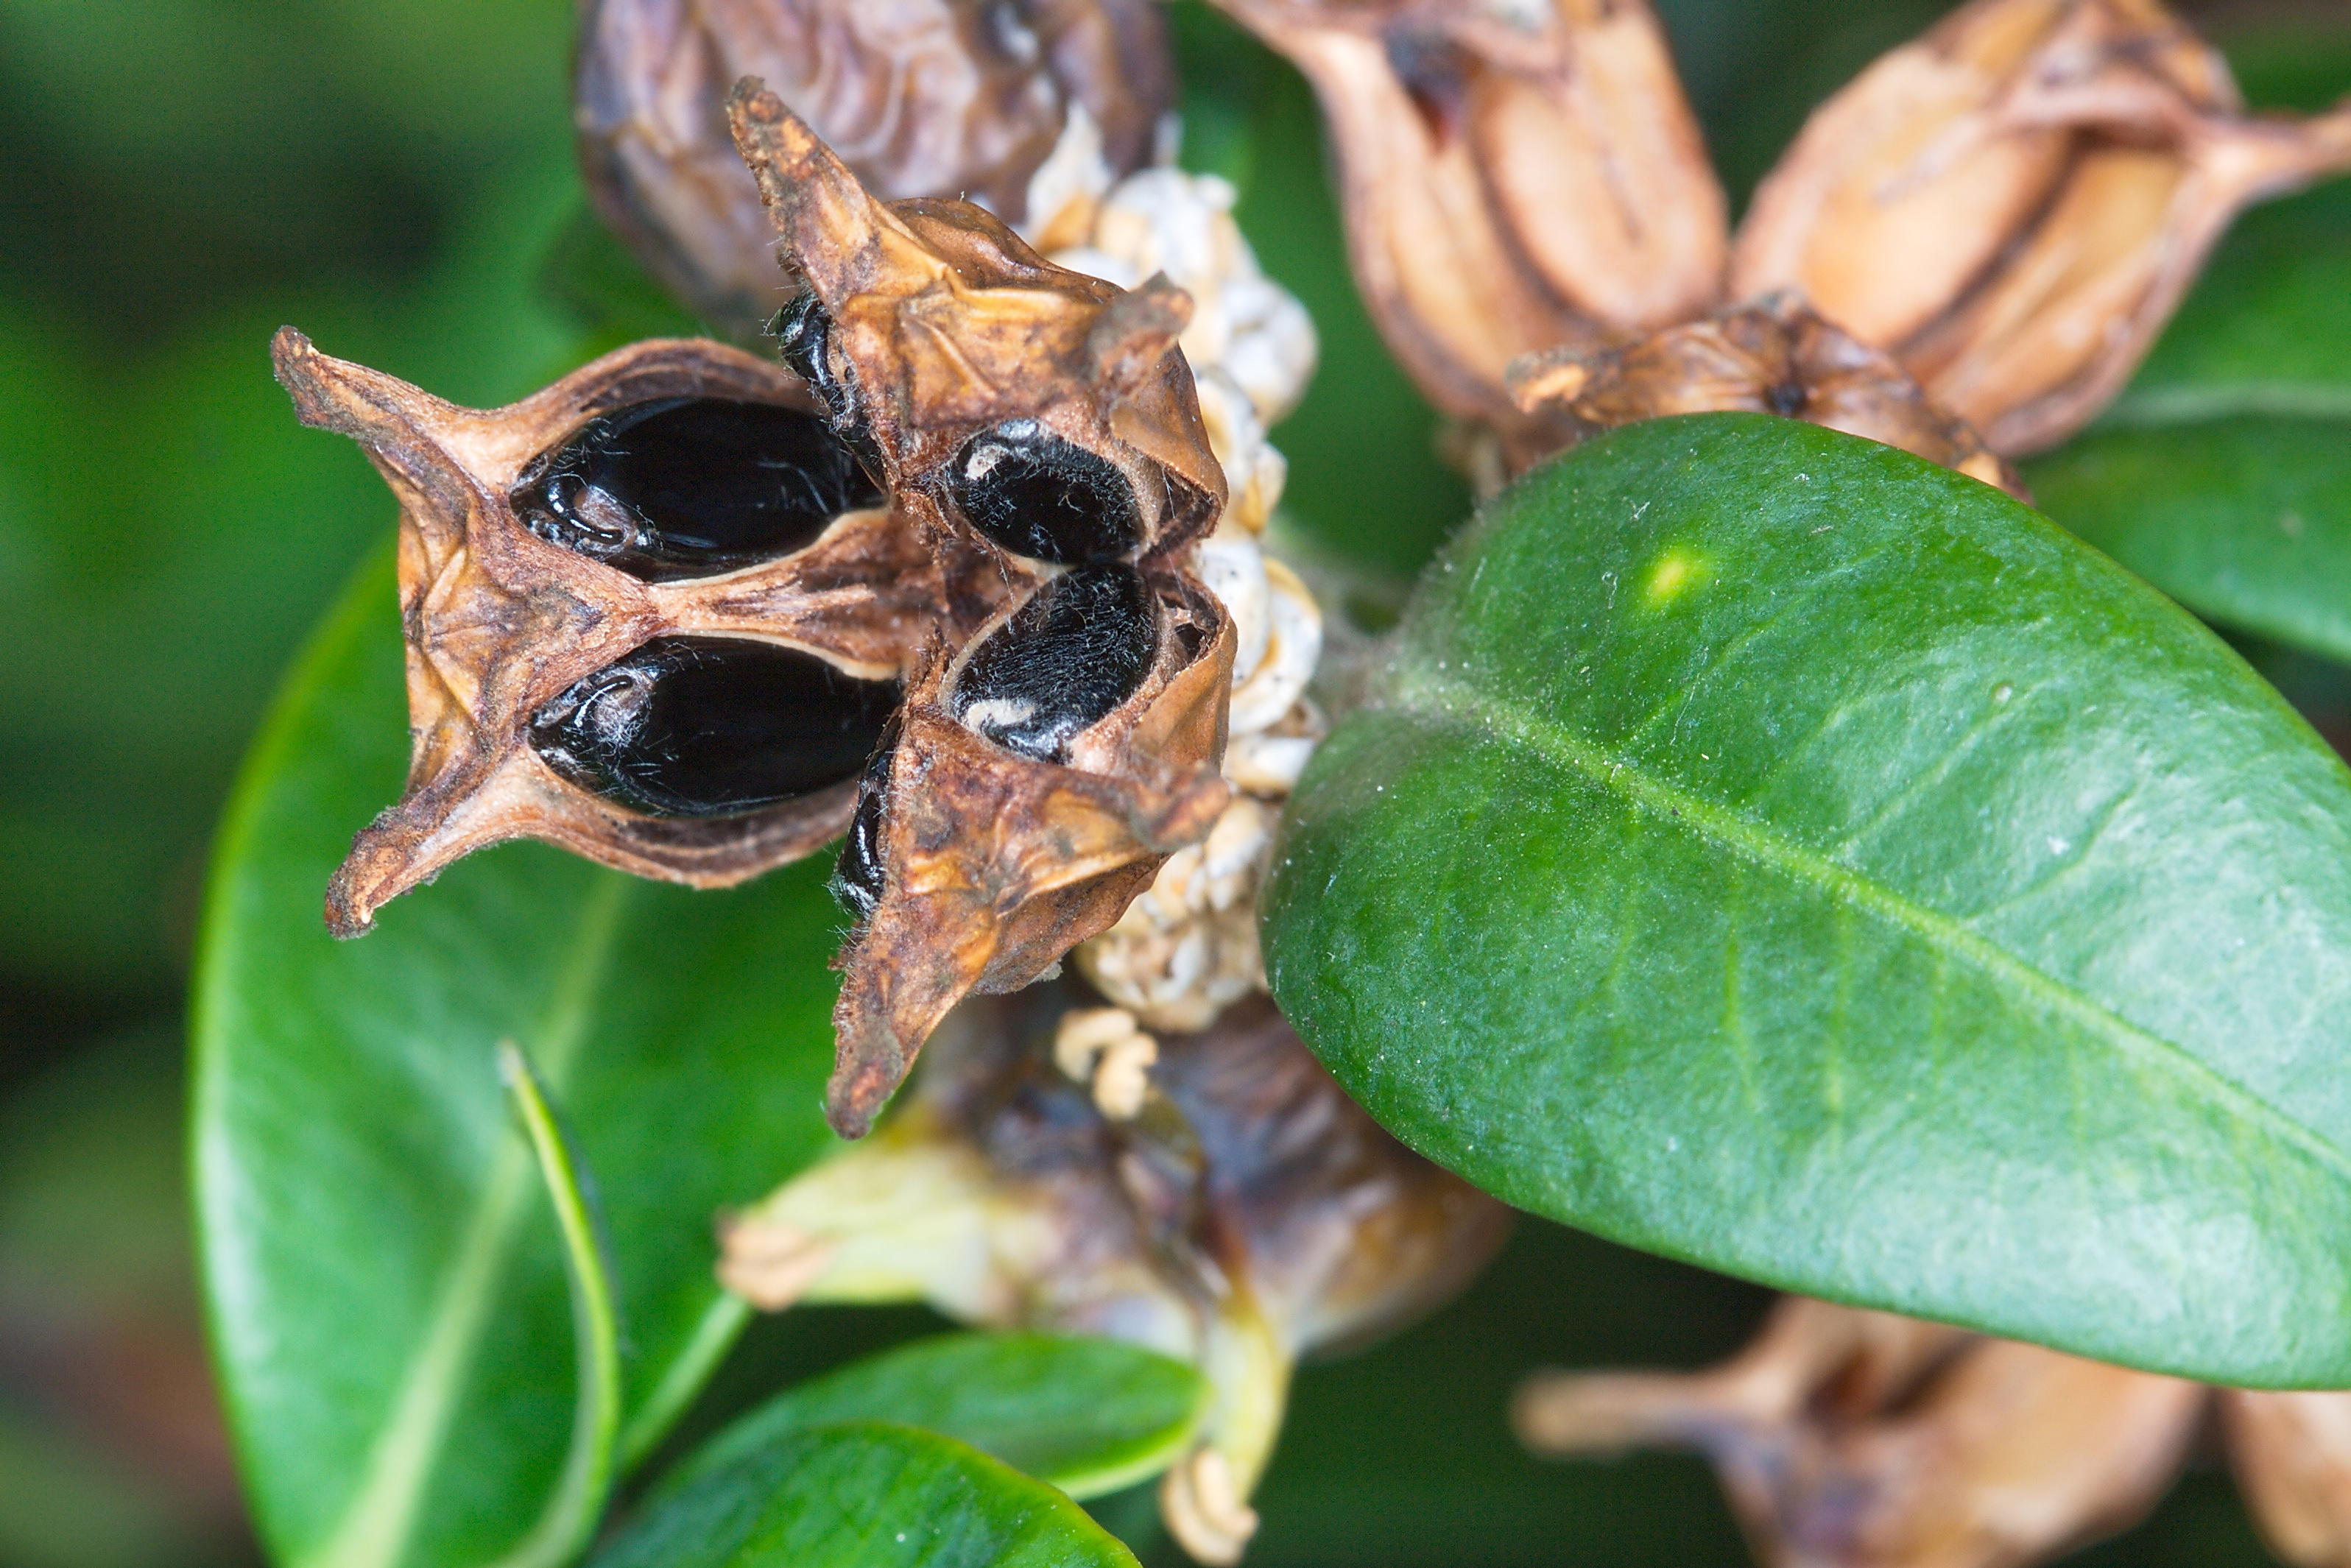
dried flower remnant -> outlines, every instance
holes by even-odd
[[[1747,411],[1790,416],[1893,445],[2028,498],[2015,471],[1990,450],[1966,423],[1938,409],[1896,361],[1836,328],[1791,293],[1783,293],[1611,349],[1583,351],[1563,350],[1530,357],[1512,366],[1510,383],[1522,411],[1543,421],[1541,439],[1504,446],[1512,471],[1521,470],[1551,451],[1637,420],[1698,412]]]
[[[1278,1436],[1290,1368],[1303,1353],[1381,1334],[1431,1309],[1468,1281],[1500,1244],[1510,1218],[1502,1206],[1395,1144],[1329,1079],[1263,997],[1231,1009],[1207,1032],[1159,1039],[1134,1107],[1102,1107],[1100,1065],[1077,1077],[1067,1069],[1138,1035],[1067,981],[966,1006],[942,1029],[907,1099],[872,1140],[801,1176],[725,1228],[720,1279],[758,1305],[921,1299],[967,1322],[1110,1334],[1196,1362],[1215,1388],[1201,1448],[1162,1481],[1163,1511],[1176,1539],[1204,1563],[1237,1562],[1256,1520],[1246,1501]]]
[[[780,332],[785,357],[827,398],[835,429],[884,476],[900,507],[918,520],[941,563],[941,632],[926,647],[889,751],[870,772],[839,883],[862,917],[846,950],[829,1115],[845,1134],[862,1134],[940,1019],[967,992],[1016,990],[1052,967],[1071,947],[1113,924],[1168,854],[1206,836],[1230,793],[1220,776],[1234,646],[1229,617],[1188,568],[1190,547],[1216,525],[1227,494],[1176,340],[1191,317],[1188,297],[1160,277],[1132,291],[1050,264],[977,206],[955,201],[877,202],[776,95],[746,81],[729,104],[734,126],[791,262],[810,286]]]
[[[1637,0],[1393,0],[1350,5],[1317,0],[1217,0],[1295,64],[1316,89],[1337,151],[1350,255],[1358,285],[1391,350],[1433,403],[1450,413],[1511,425],[1519,417],[1502,385],[1506,366],[1521,354],[1561,346],[1596,347],[1616,333],[1669,325],[1714,306],[1719,296],[1726,247],[1725,204],[1654,16]]]
[[[2279,1557],[2299,1568],[2343,1568],[2351,1563],[2351,1392],[2258,1392],[2223,1389],[2217,1396],[2221,1426],[2237,1484],[2265,1542]]]
[[[359,439],[401,502],[399,577],[414,752],[402,800],[360,833],[328,892],[328,923],[341,936],[367,930],[377,907],[474,849],[512,837],[541,838],[625,871],[705,886],[729,884],[807,853],[841,831],[853,808],[859,773],[921,643],[939,582],[920,539],[842,447],[799,380],[738,350],[700,340],[647,341],[602,358],[525,401],[494,412],[458,408],[383,373],[324,355],[289,328],[272,344],[277,370],[303,420]]]
[[[1762,187],[1737,237],[1730,277],[1736,296],[1792,287],[1846,331],[1894,353],[1940,404],[1973,423],[1995,451],[2012,457],[2053,445],[2086,423],[2119,390],[2146,354],[2237,211],[2351,166],[2351,105],[2310,120],[2247,116],[2222,58],[2153,0],[1975,0],[1917,41],[1889,53],[1820,109]]]
[[[886,199],[967,195],[1034,235],[1082,225],[1087,209],[1114,178],[1149,162],[1175,87],[1164,23],[1151,0],[591,0],[582,13],[575,111],[580,155],[599,211],[663,282],[710,320],[747,338],[788,300],[793,287],[774,267],[773,236],[727,130],[726,91],[742,76],[761,76],[837,150],[870,189]]]
[[[1538,1375],[1520,1391],[1513,1418],[1523,1441],[1541,1454],[1612,1453],[1648,1444],[1696,1448],[1711,1457],[1759,1559],[1775,1568],[2020,1568],[2126,1527],[2148,1511],[2178,1470],[2208,1398],[2203,1386],[1904,1318],[1784,1297],[1753,1344],[1726,1364],[1698,1375]]]

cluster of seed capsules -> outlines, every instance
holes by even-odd
[[[1062,239],[1050,261],[985,209],[959,200],[880,201],[779,97],[747,80],[726,106],[797,293],[771,324],[775,358],[699,339],[633,344],[503,410],[465,410],[280,332],[275,357],[303,419],[359,438],[402,502],[400,577],[413,747],[406,793],[359,837],[327,894],[330,926],[358,936],[382,904],[475,848],[516,836],[545,839],[622,870],[709,887],[739,882],[843,839],[833,886],[850,915],[828,1113],[860,1136],[944,1021],[927,1075],[882,1134],[803,1176],[728,1225],[720,1278],[754,1302],[919,1297],[973,1322],[1116,1333],[1196,1361],[1217,1390],[1197,1448],[1168,1473],[1161,1494],[1175,1533],[1203,1562],[1236,1561],[1255,1525],[1246,1498],[1271,1452],[1291,1364],[1317,1344],[1403,1321],[1458,1287],[1499,1244],[1507,1211],[1400,1146],[1338,1091],[1263,996],[1254,905],[1280,806],[1324,727],[1306,690],[1321,643],[1321,615],[1303,582],[1259,548],[1285,473],[1264,432],[1296,402],[1313,362],[1312,329],[1296,302],[1264,278],[1229,217],[1230,187],[1160,165],[1114,179],[1099,161],[1045,226]]]

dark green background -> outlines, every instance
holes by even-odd
[[[581,211],[566,132],[569,7],[550,0],[0,0],[0,1565],[27,1568],[246,1563],[252,1556],[205,1385],[187,1279],[178,1145],[182,988],[208,834],[239,753],[295,644],[392,519],[389,500],[353,447],[297,428],[266,366],[267,333],[290,320],[322,345],[477,404],[523,394],[580,358],[595,329],[541,284],[547,258]],[[1698,1363],[1736,1344],[1761,1305],[1761,1292],[1533,1224],[1463,1302],[1371,1354],[1301,1376],[1290,1432],[1264,1490],[1255,1563],[1740,1563],[1745,1560],[1702,1466],[1685,1458],[1547,1468],[1520,1457],[1499,1421],[1509,1386],[1534,1364]],[[1289,72],[1188,0],[1177,13],[1192,84],[1188,161],[1228,173],[1245,193],[1240,216],[1269,270],[1305,298],[1324,335],[1322,379],[1277,441],[1292,460],[1291,508],[1309,528],[1382,566],[1412,568],[1467,505],[1431,452],[1431,422],[1369,335],[1344,276],[1310,100]],[[1940,8],[1897,0],[1667,0],[1661,5],[1726,177],[1743,193],[1820,96]],[[2215,14],[2258,97],[2304,103],[2341,86],[2349,21],[2340,3]],[[695,1427],[797,1375],[925,1325],[924,1314],[812,1312],[760,1326],[736,1355]],[[2109,1563],[2262,1562],[2223,1480],[2192,1477],[2148,1527],[2092,1554]],[[2342,674],[2329,664],[2253,650],[2331,735],[2345,735]],[[1102,1507],[1121,1526],[1148,1510],[1115,1498]]]

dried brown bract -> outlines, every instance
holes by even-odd
[[[402,800],[360,833],[328,892],[329,925],[346,937],[366,930],[379,906],[478,846],[514,837],[540,838],[631,873],[707,886],[727,884],[807,853],[841,831],[852,814],[859,776],[928,626],[939,582],[919,535],[859,470],[797,378],[738,350],[700,340],[650,341],[608,355],[519,403],[491,412],[459,408],[379,371],[326,356],[289,328],[272,345],[278,374],[304,421],[358,439],[401,502],[399,575],[413,738],[411,775]],[[695,715],[716,705],[755,746],[695,737]]]
[[[1083,224],[1082,206],[1115,176],[1144,165],[1173,96],[1173,71],[1162,18],[1150,0],[590,0],[582,13],[576,120],[581,156],[599,210],[665,284],[711,320],[747,337],[788,300],[793,287],[774,267],[772,236],[726,125],[725,94],[741,76],[761,76],[841,153],[869,188],[885,198],[969,195],[1014,225]]]
[[[1894,352],[1939,403],[1975,424],[1994,450],[2012,457],[2056,444],[2085,423],[2119,390],[2148,350],[2229,223],[2243,206],[2351,166],[2351,106],[2310,121],[2246,117],[2223,59],[2153,0],[1975,0],[1919,40],[1888,54],[1822,108],[1761,190],[1738,237],[1730,275],[1737,296],[1793,287],[1848,332]]]
[[[1055,1038],[1084,991],[1068,981],[966,1007],[943,1029],[908,1099],[872,1140],[798,1178],[726,1228],[721,1280],[770,1311],[796,1301],[924,1299],[967,1322],[1111,1334],[1199,1364],[1215,1389],[1199,1450],[1168,1474],[1161,1497],[1172,1531],[1201,1562],[1236,1562],[1255,1521],[1246,1501],[1278,1435],[1290,1369],[1301,1354],[1383,1333],[1434,1308],[1469,1281],[1507,1234],[1507,1209],[1394,1142],[1326,1075],[1264,997],[1236,1005],[1205,1033],[1161,1038],[1146,1066],[1141,1095],[1105,1113],[1090,1085],[1055,1063]]]
[[[784,355],[828,401],[834,426],[923,527],[942,564],[942,617],[889,755],[876,759],[842,862],[841,887],[864,917],[846,951],[830,1116],[845,1135],[862,1134],[938,1019],[967,991],[1016,989],[1051,967],[1070,947],[1112,925],[1170,852],[1206,835],[1229,794],[1218,770],[1225,741],[1234,641],[1223,609],[1191,573],[1189,549],[1217,523],[1226,490],[1176,340],[1190,318],[1188,297],[1159,277],[1131,292],[1046,262],[1000,223],[970,204],[926,200],[882,204],[774,94],[746,81],[729,103],[735,129],[790,261],[810,286],[779,329]]]
[[[1540,1453],[1604,1453],[1648,1444],[1696,1448],[1711,1457],[1760,1560],[1777,1568],[2017,1568],[2126,1527],[2147,1512],[2176,1474],[2208,1397],[2203,1386],[1898,1317],[1785,1297],[1753,1345],[1721,1367],[1692,1375],[1541,1374],[1521,1390],[1513,1416],[1521,1438]]]
[[[1505,444],[1512,471],[1521,470],[1553,449],[1638,420],[1699,412],[1748,411],[1791,416],[1898,447],[2028,498],[2021,479],[1963,421],[1938,409],[1895,359],[1841,330],[1786,292],[1621,346],[1599,350],[1558,350],[1514,363],[1509,382],[1522,412],[1543,421],[1539,438]]]
[[[1511,425],[1518,414],[1502,384],[1505,368],[1520,354],[1557,347],[1595,348],[1614,334],[1666,326],[1713,307],[1719,296],[1726,247],[1725,205],[1656,22],[1642,0],[1217,0],[1301,68],[1318,93],[1337,151],[1352,263],[1359,287],[1390,347],[1429,399],[1448,413]]]

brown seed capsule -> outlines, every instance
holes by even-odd
[[[2015,470],[1990,451],[1967,423],[1940,411],[1893,358],[1844,333],[1788,292],[1599,351],[1562,350],[1524,359],[1512,366],[1509,383],[1521,411],[1542,421],[1539,433],[1522,432],[1503,447],[1513,473],[1559,447],[1638,420],[1679,413],[1742,410],[1791,416],[1898,447],[2029,498]]]
[[[1522,1441],[1543,1454],[1614,1452],[1646,1444],[1696,1448],[1711,1457],[1759,1558],[1768,1563],[1811,1568],[2018,1568],[2124,1528],[2147,1513],[2177,1472],[2207,1399],[2204,1387],[1912,1320],[1784,1297],[1758,1339],[1730,1363],[1695,1375],[1540,1374],[1522,1388],[1512,1414]]]
[[[796,378],[738,350],[700,340],[652,340],[610,354],[520,402],[493,412],[459,408],[382,373],[324,355],[288,328],[272,344],[277,372],[304,420],[362,443],[401,502],[399,571],[413,749],[407,792],[359,837],[328,892],[329,925],[347,937],[367,930],[377,907],[477,847],[513,837],[541,838],[622,870],[705,887],[734,883],[807,853],[841,831],[853,809],[859,774],[928,625],[939,581],[918,534],[857,468]]]
[[[1016,989],[1115,920],[1170,852],[1206,835],[1229,794],[1217,771],[1225,740],[1234,640],[1224,611],[1191,573],[1188,549],[1216,524],[1226,493],[1176,340],[1189,318],[1189,298],[1160,277],[1132,292],[1046,263],[999,222],[964,202],[878,203],[777,96],[747,80],[729,102],[735,129],[790,261],[810,287],[782,325],[783,352],[829,402],[835,429],[884,475],[902,508],[922,522],[941,562],[943,625],[913,684],[892,755],[872,771],[842,870],[843,893],[864,917],[846,951],[830,1116],[844,1135],[861,1134],[940,1018],[967,991]]]
[[[761,75],[837,149],[868,187],[884,197],[971,196],[1012,224],[1050,227],[1069,203],[1098,195],[1113,176],[1144,165],[1174,90],[1164,23],[1149,0],[590,0],[582,12],[576,119],[580,154],[599,211],[666,285],[713,322],[747,338],[789,298],[792,286],[774,267],[772,235],[727,131],[724,96],[740,76]]]
[[[1311,0],[1217,0],[1299,67],[1317,91],[1338,154],[1351,258],[1358,285],[1390,348],[1431,401],[1450,413],[1513,424],[1519,416],[1502,384],[1506,367],[1520,354],[1562,346],[1594,348],[1614,333],[1666,326],[1714,306],[1719,296],[1725,253],[1725,205],[1655,18],[1641,0],[1396,0],[1348,5]]]
[[[1846,331],[1895,353],[1938,402],[1972,423],[1995,451],[2013,457],[2056,444],[2085,423],[2124,385],[2196,277],[2210,249],[2241,207],[2351,166],[2351,106],[2311,120],[2246,117],[2223,60],[2153,0],[1975,0],[1917,41],[1887,54],[1818,111],[1759,193],[1737,238],[1730,274],[1735,297],[1793,287]]]
[[[1171,1531],[1204,1563],[1236,1562],[1256,1520],[1246,1500],[1272,1450],[1296,1359],[1316,1348],[1359,1343],[1429,1312],[1473,1278],[1508,1233],[1509,1210],[1395,1143],[1327,1076],[1263,997],[1236,1005],[1210,1030],[1120,1054],[1134,1039],[1131,1021],[1088,1010],[1082,988],[1064,981],[963,1008],[942,1030],[907,1101],[872,1141],[804,1175],[724,1228],[720,1280],[756,1304],[775,1311],[799,1301],[925,1300],[967,1322],[1110,1334],[1196,1362],[1213,1385],[1199,1449],[1169,1472],[1161,1494]],[[1129,1105],[1124,1074],[1139,1066],[1144,1085]]]

